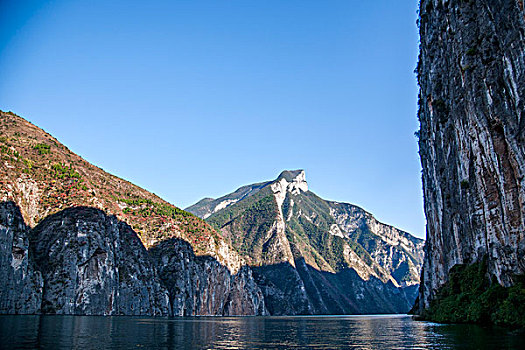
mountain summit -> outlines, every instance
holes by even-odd
[[[286,170],[282,172],[281,173],[278,177],[277,180],[278,181],[283,179],[290,183],[294,183],[298,185],[299,186],[303,186],[302,190],[305,192],[308,191],[308,185],[306,181],[306,178],[305,171],[301,169],[297,170]]]
[[[231,193],[217,199],[209,198],[205,198],[193,205],[185,209],[186,210],[204,219],[208,218],[214,213],[232,205],[250,196],[255,194],[260,190],[273,183],[274,190],[282,194],[279,196],[285,196],[287,192],[292,192],[295,194],[308,191],[308,186],[306,179],[305,171],[301,169],[302,170],[286,170],[282,172],[275,181],[270,181],[243,186]]]
[[[244,186],[231,193],[216,199],[207,198],[185,209],[205,219],[239,252],[252,268],[255,278],[265,297],[265,303],[270,314],[330,314],[407,312],[414,300],[419,282],[418,278],[423,256],[423,241],[391,226],[379,222],[369,213],[354,205],[324,200],[309,190],[304,170],[285,170],[274,180]]]

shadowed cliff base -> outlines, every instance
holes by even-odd
[[[14,202],[1,202],[0,207],[0,231],[1,235],[0,274],[6,282],[0,288],[1,313],[16,314],[132,315],[175,316],[212,315],[260,315],[394,313],[407,312],[417,286],[397,288],[392,284],[386,284],[375,278],[365,281],[351,268],[336,273],[322,272],[308,265],[301,258],[295,261],[296,268],[287,263],[251,268],[243,265],[238,271],[231,271],[211,256],[197,256],[188,242],[175,238],[165,240],[146,250],[136,233],[125,223],[97,209],[89,207],[73,207],[49,216],[32,229],[24,223],[19,207]]]
[[[0,202],[0,282],[0,314],[29,314],[40,313],[42,298],[43,279],[41,273],[35,265],[31,250],[29,248],[28,234],[29,230],[23,219],[20,209],[14,202]]]
[[[173,239],[161,245],[150,255],[134,231],[126,224],[98,209],[87,207],[73,207],[49,216],[32,229],[24,223],[19,207],[14,202],[1,202],[0,207],[0,275],[5,282],[0,287],[0,313],[13,314],[133,315],[167,316],[172,315],[250,315],[265,314],[264,301],[251,276],[251,271],[242,268],[238,274],[231,274],[228,269],[211,257],[197,257],[188,243],[181,240]],[[167,267],[163,264],[176,256],[180,257],[177,263]],[[254,289],[250,295],[247,285]],[[185,268],[177,270],[181,263]],[[166,270],[173,272],[167,275]],[[161,279],[157,271],[161,271]]]
[[[391,282],[385,283],[375,277],[365,280],[360,277],[354,269],[347,268],[335,273],[318,270],[306,263],[304,259],[296,259],[295,268],[289,263],[252,267],[255,278],[265,297],[265,303],[270,314],[275,315],[298,314],[374,314],[405,313],[409,311],[417,295],[418,285],[406,287],[396,287]]]
[[[178,316],[213,315],[264,315],[268,313],[265,307],[264,296],[252,277],[252,270],[247,266],[243,266],[237,271],[233,272],[212,257],[207,255],[196,256],[192,246],[187,242],[180,239],[173,238],[161,242],[149,249],[150,255],[155,263],[161,280],[168,290],[170,299],[171,315]]]

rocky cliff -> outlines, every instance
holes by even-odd
[[[0,112],[0,276],[4,282],[0,287],[0,313],[24,313],[159,315],[256,315],[266,313],[264,301],[249,269],[244,267],[244,261],[219,233],[199,218],[170,204],[153,194],[88,163],[42,130],[15,114]],[[178,241],[167,250],[159,248],[164,241]],[[156,249],[154,255],[145,248]]]
[[[304,170],[282,172],[276,180],[241,187],[232,193],[217,199],[208,198],[188,208],[191,212],[206,218],[232,246],[236,248],[252,268],[255,278],[265,297],[265,303],[270,314],[326,314],[406,312],[415,298],[423,255],[423,241],[391,226],[380,223],[369,213],[354,205],[323,200],[309,190]]]
[[[522,0],[467,1],[463,0],[421,0],[420,5],[420,55],[417,70],[420,88],[419,101],[419,116],[420,124],[419,139],[427,228],[427,236],[420,294],[420,312],[429,308],[450,276],[450,270],[456,265],[482,263],[486,268],[487,281],[509,287],[525,272],[525,19],[524,4]]]
[[[42,272],[44,283],[41,312],[48,314],[107,315],[168,315],[168,292],[161,284],[154,266],[146,250],[135,233],[130,227],[113,216],[109,217],[99,210],[85,207],[76,207],[67,209],[44,219],[30,232],[30,240],[36,265]]]
[[[0,314],[30,314],[39,312],[41,306],[43,282],[42,275],[39,270],[35,267],[33,254],[29,247],[29,241],[28,237],[29,229],[25,224],[19,209],[14,203],[10,202],[0,203],[0,281],[2,281],[0,288]]]
[[[251,269],[247,266],[242,266],[235,273],[210,256],[196,256],[190,244],[178,239],[169,239],[158,244],[150,250],[158,269],[161,280],[168,289],[170,296],[171,314],[175,316],[218,315],[230,316],[235,315],[267,315],[262,293],[253,279]]]

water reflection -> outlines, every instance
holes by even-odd
[[[133,348],[156,349],[302,349],[306,348],[325,349],[481,349],[514,349],[525,343],[525,334],[518,332],[513,332],[503,329],[485,328],[469,325],[442,325],[413,321],[409,316],[354,316],[320,317],[240,317],[223,318],[215,317],[181,318],[113,317],[81,316],[0,316],[0,347],[19,349],[128,349]]]

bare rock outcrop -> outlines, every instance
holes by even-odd
[[[28,234],[30,230],[25,224],[20,210],[16,204],[12,202],[1,202],[0,208],[0,314],[30,314],[39,313],[41,304],[43,281],[40,271],[35,267],[31,250],[29,249]]]
[[[525,274],[525,42],[525,13],[523,0],[466,1],[462,0],[423,0],[420,4],[420,57],[417,69],[420,88],[419,103],[420,132],[419,139],[427,228],[427,236],[420,292],[420,309],[427,308],[439,289],[448,279],[449,271],[454,265],[475,263],[486,259],[489,274],[503,286],[511,286],[515,281],[515,275]]]
[[[252,270],[242,262],[236,252],[225,248],[216,253],[230,263],[225,264],[210,255],[198,256],[191,245],[182,239],[174,238],[164,241],[147,251],[136,233],[125,223],[95,208],[85,207],[69,208],[45,218],[33,229],[26,226],[18,206],[12,202],[0,203],[0,279],[5,282],[0,286],[0,314],[118,315],[179,316],[214,315],[267,315],[264,297],[252,274]]]
[[[169,302],[167,290],[162,286],[146,250],[134,231],[127,225],[113,216],[108,216],[98,209],[83,207],[67,209],[46,218],[32,230],[30,240],[34,251],[35,261],[42,271],[44,282],[42,301],[42,312],[48,314],[113,315],[169,315]]]
[[[231,270],[210,256],[196,256],[191,246],[186,242],[179,239],[172,239],[161,242],[149,250],[155,262],[164,285],[168,288],[170,296],[171,313],[176,316],[215,315],[229,316],[234,315],[263,315],[267,314],[262,293],[253,278],[251,269],[247,266],[240,267],[237,271]]]

